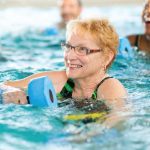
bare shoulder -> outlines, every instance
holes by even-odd
[[[131,35],[127,36],[127,37],[130,42],[132,46],[136,46],[135,45],[137,35]]]
[[[102,85],[98,88],[98,98],[107,99],[114,99],[123,98],[127,96],[127,94],[126,90],[120,81],[114,78],[110,78],[106,80],[105,80]]]

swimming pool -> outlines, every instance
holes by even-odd
[[[8,105],[0,105],[0,149],[5,150],[15,150],[34,149],[38,150],[43,149],[100,149],[108,150],[137,149],[145,150],[150,149],[150,70],[150,59],[141,53],[134,52],[135,56],[131,59],[126,59],[118,58],[110,70],[110,74],[120,80],[128,90],[129,96],[127,103],[133,102],[133,112],[123,124],[119,124],[115,125],[120,129],[113,128],[111,129],[104,129],[97,124],[87,125],[81,123],[67,122],[63,119],[64,115],[71,113],[78,113],[78,110],[71,105],[66,105],[53,111],[48,108],[38,108],[30,106],[31,105],[21,106],[12,104]],[[0,21],[1,19],[0,29],[0,82],[8,80],[20,79],[37,72],[52,70],[59,70],[64,69],[63,56],[59,43],[64,39],[64,35],[61,34],[57,36],[45,36],[41,34],[41,31],[52,24],[52,22],[56,22],[58,18],[51,17],[54,15],[59,16],[56,8],[48,9],[18,8],[11,8],[9,9],[0,9]],[[142,7],[138,6],[114,6],[113,8],[109,7],[97,8],[85,8],[83,17],[95,15],[105,16],[109,18],[117,29],[120,36],[124,36],[124,35],[143,31],[142,25],[140,21],[140,15]],[[69,137],[75,137],[77,132],[81,130],[82,135],[99,128],[102,132],[98,136],[91,138],[85,142],[80,143],[72,142],[65,140]],[[80,138],[80,137],[77,133],[77,137]]]

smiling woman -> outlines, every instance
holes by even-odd
[[[69,23],[67,27],[66,39],[66,43],[62,44],[64,50],[64,58],[66,67],[65,71],[48,72],[44,72],[30,76],[24,79],[17,81],[12,81],[5,83],[8,85],[20,88],[26,88],[31,79],[42,76],[48,76],[52,81],[54,85],[55,89],[57,93],[58,99],[74,98],[76,101],[80,99],[84,100],[91,99],[97,100],[98,99],[106,99],[106,103],[111,104],[113,99],[118,99],[126,97],[126,91],[123,86],[118,80],[111,77],[107,74],[107,69],[112,63],[117,53],[118,41],[118,36],[115,30],[107,20],[103,19],[93,19],[83,20],[77,19],[79,20],[74,20]],[[119,104],[123,105],[125,101],[120,100],[116,106]],[[19,97],[17,98],[21,100],[23,98]],[[13,100],[15,98],[12,96]]]
[[[96,149],[100,148],[104,149],[115,150],[119,147],[126,147],[126,149],[149,149],[150,141],[150,137],[149,133],[150,127],[149,114],[150,100],[150,77],[149,79],[150,71],[150,59],[134,52],[132,59],[120,58],[115,59],[109,71],[109,75],[115,77],[104,81],[99,88],[101,89],[106,83],[111,81],[115,78],[119,79],[129,92],[129,96],[125,101],[125,107],[128,108],[131,102],[133,103],[132,108],[132,114],[128,113],[128,111],[122,113],[123,109],[118,105],[124,105],[124,99],[116,99],[116,104],[114,99],[110,99],[101,101],[98,97],[96,101],[93,95],[91,100],[84,99],[82,100],[69,98],[59,102],[59,106],[57,109],[51,110],[51,108],[37,108],[31,105],[17,105],[13,104],[4,105],[0,104],[0,144],[1,149],[13,149],[17,150],[24,149],[43,149],[43,147],[47,150],[51,148],[58,149],[58,147],[66,149],[71,149],[73,146],[76,149],[93,149],[93,147]],[[70,86],[66,85],[67,80],[66,73],[64,72],[63,53],[58,45],[62,36],[52,37],[42,36],[33,29],[38,28],[46,28],[49,22],[53,22],[55,18],[52,16],[57,15],[56,10],[50,9],[12,8],[10,9],[4,9],[0,11],[0,16],[1,20],[0,25],[2,34],[0,40],[1,46],[0,57],[4,57],[6,60],[0,59],[1,68],[0,71],[0,81],[13,80],[18,80],[9,83],[13,86],[27,88],[29,80],[35,77],[49,75],[49,78],[53,79],[53,83],[60,99],[63,99],[63,93],[67,93],[72,90],[72,97],[76,87],[75,82],[79,77],[68,81]],[[97,6],[93,8],[85,8],[84,14],[88,16],[93,13],[98,11],[99,15],[103,15],[108,16],[116,27],[120,36],[124,36],[128,33],[129,34],[142,31],[142,26],[140,20],[138,19],[142,5],[135,6],[131,5],[123,6],[99,7]],[[114,109],[107,109],[106,105],[110,108],[114,103],[114,107],[122,109],[115,114],[129,117],[121,124],[119,121],[114,128],[109,129],[101,124],[101,119],[106,123],[104,119],[112,123],[116,118],[116,116],[109,112]],[[4,101],[7,95],[10,104],[10,97],[14,103],[21,100],[21,104],[25,101],[21,97],[26,95],[12,88],[8,97],[6,91],[3,99]],[[103,49],[102,45],[98,46],[85,44],[79,45],[68,39],[63,43],[71,45],[71,47],[85,47],[82,49]],[[91,57],[96,58],[95,56],[100,55],[103,57],[103,51],[99,52],[87,54],[86,57]],[[79,143],[66,142],[67,138],[78,139]],[[69,56],[71,53],[76,60],[76,54],[73,48],[69,49]],[[119,94],[120,90],[116,89],[116,84],[110,89],[115,91]],[[52,71],[57,69],[63,71],[53,72],[46,72],[38,74],[35,74],[44,71]],[[82,143],[80,138],[83,135],[86,141]],[[105,92],[110,92],[111,96],[111,91],[106,87]],[[86,33],[82,38],[83,39],[88,38]],[[94,134],[98,136],[95,137],[87,137]],[[96,64],[102,61],[97,59]],[[88,89],[88,85],[85,85],[85,90]],[[23,26],[22,30],[19,30],[22,24]],[[108,39],[105,36],[106,44]],[[34,24],[29,24],[31,20]],[[105,110],[105,112],[95,112]],[[114,41],[111,35],[109,37]],[[66,91],[61,92],[63,88]],[[81,59],[86,56],[82,55]],[[28,29],[32,29],[29,33]],[[97,34],[101,35],[97,30]],[[115,129],[119,126],[119,130]],[[94,43],[96,40],[92,39]],[[120,12],[122,17],[119,16]],[[29,76],[34,73],[35,75]],[[102,2],[108,2],[108,0]],[[133,27],[133,21],[135,26]],[[14,97],[20,97],[18,99]],[[28,76],[30,77],[23,79]],[[107,87],[114,85],[112,84]],[[51,18],[50,20],[46,18]]]
[[[107,20],[103,19],[89,19],[87,20],[74,20],[70,22],[67,27],[66,43],[62,45],[65,49],[64,53],[64,57],[66,68],[64,71],[60,71],[44,72],[32,75],[22,80],[14,81],[7,82],[5,86],[12,86],[18,88],[27,88],[29,82],[32,79],[43,76],[48,76],[52,80],[55,90],[57,94],[57,98],[62,101],[70,98],[69,100],[74,102],[78,109],[82,109],[85,105],[88,109],[88,104],[93,107],[89,108],[88,112],[91,111],[92,113],[97,112],[105,112],[106,114],[110,114],[110,117],[106,117],[103,123],[106,127],[111,127],[123,118],[116,112],[120,111],[124,111],[125,102],[124,99],[126,96],[126,91],[122,84],[116,79],[112,77],[107,74],[107,70],[113,61],[117,53],[118,41],[118,36],[115,30]],[[9,100],[12,103],[14,100],[14,103],[23,104],[28,103],[28,101],[24,102],[26,97],[22,90],[14,90],[16,91],[6,92],[4,97],[2,94],[3,101],[4,103]],[[88,136],[85,137],[88,138]]]

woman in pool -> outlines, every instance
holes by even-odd
[[[66,43],[62,43],[62,48],[64,51],[64,58],[65,62],[66,70],[62,71],[48,72],[44,72],[32,75],[24,79],[16,81],[10,81],[4,84],[14,87],[26,89],[31,79],[36,78],[42,76],[48,76],[52,81],[54,85],[57,94],[60,99],[72,98],[76,101],[84,100],[85,102],[89,99],[94,100],[99,100],[104,99],[109,107],[119,108],[124,105],[124,99],[123,99],[126,95],[126,91],[122,84],[116,79],[108,75],[107,72],[108,69],[114,60],[117,53],[118,41],[118,35],[114,29],[107,20],[103,19],[91,19],[87,20],[74,20],[70,22],[67,26]],[[14,92],[6,93],[4,98],[3,98],[5,102],[11,102],[23,104],[27,103],[26,97],[23,91],[20,90],[16,91],[14,89]],[[18,101],[12,101],[16,99]]]
[[[145,33],[143,34],[132,35],[128,36],[128,38],[132,46],[136,47],[139,50],[141,50],[149,54],[150,54],[150,0],[147,0],[142,14],[142,20],[145,26]]]

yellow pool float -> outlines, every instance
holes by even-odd
[[[64,116],[64,119],[68,121],[78,121],[88,119],[95,120],[100,119],[104,119],[107,113],[106,112],[103,112],[99,113],[94,113],[82,114],[78,114],[72,115],[72,114]]]

